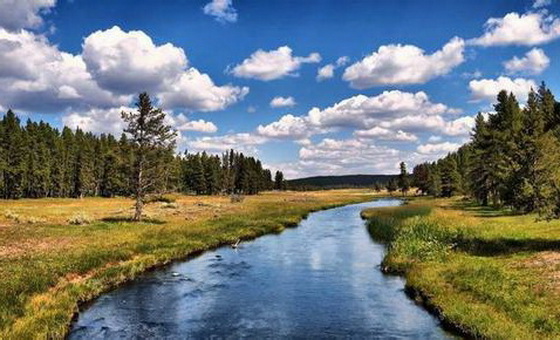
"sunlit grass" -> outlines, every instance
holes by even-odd
[[[119,283],[133,278],[147,269],[213,247],[234,242],[238,239],[250,239],[266,233],[279,232],[286,227],[294,226],[311,211],[371,199],[376,195],[366,190],[338,190],[315,192],[276,192],[247,197],[243,202],[232,203],[229,197],[176,196],[173,202],[153,202],[146,207],[147,220],[141,223],[130,223],[133,201],[125,198],[52,199],[0,201],[0,339],[64,338],[71,317],[78,309],[78,303],[87,301]],[[9,214],[42,220],[34,223],[22,218],[18,220],[5,216]]]
[[[369,219],[369,228],[373,237],[388,243],[389,250],[383,264],[387,270],[405,273],[409,290],[421,296],[452,325],[474,336],[495,339],[560,339],[560,221],[539,221],[535,215],[513,215],[510,211],[477,207],[459,200],[444,200],[422,199],[401,207],[366,210],[363,215]]]

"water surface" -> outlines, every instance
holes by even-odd
[[[227,339],[250,338],[255,339],[276,338],[413,339],[447,339],[452,338],[441,329],[437,320],[407,298],[403,291],[404,283],[400,277],[382,275],[379,268],[385,248],[371,240],[359,213],[366,207],[399,205],[399,200],[379,200],[373,202],[351,205],[313,213],[296,228],[288,230],[279,235],[268,235],[243,244],[237,249],[226,247],[205,253],[199,257],[152,272],[147,273],[131,283],[102,296],[80,314],[69,335],[69,339]]]

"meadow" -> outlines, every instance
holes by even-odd
[[[459,199],[433,199],[423,198],[410,200],[406,205],[393,208],[370,209],[363,212],[362,216],[368,220],[368,228],[373,238],[388,244],[388,251],[382,265],[384,271],[400,274],[406,277],[408,293],[439,316],[445,325],[469,337],[496,339],[560,339],[560,220],[539,220],[537,215],[517,215],[508,210],[480,207]]]
[[[368,201],[377,195],[369,190],[331,190],[312,192],[269,192],[247,197],[239,202],[234,202],[227,196],[200,196],[168,195],[146,206],[146,219],[140,223],[131,223],[133,201],[127,198],[41,199],[0,200],[0,311],[0,339],[51,339],[64,338],[72,318],[82,304],[150,269],[218,246],[254,238],[267,233],[277,233],[288,227],[294,226],[310,212],[346,204]]]

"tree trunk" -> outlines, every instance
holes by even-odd
[[[136,193],[135,214],[133,218],[134,221],[141,221],[144,202],[143,181],[143,159],[139,159],[138,170],[136,182]]]

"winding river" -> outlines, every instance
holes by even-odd
[[[207,252],[196,258],[147,273],[136,280],[100,297],[81,313],[71,329],[68,339],[228,339],[303,338],[307,339],[330,338],[359,339],[447,339],[454,338],[442,330],[437,320],[407,297],[403,291],[404,283],[401,278],[382,274],[379,268],[384,252],[384,246],[371,241],[359,212],[368,207],[394,206],[400,204],[400,200],[378,200],[372,202],[351,205],[313,213],[296,228],[287,230],[279,235],[268,235],[240,245],[238,249],[226,247]]]

